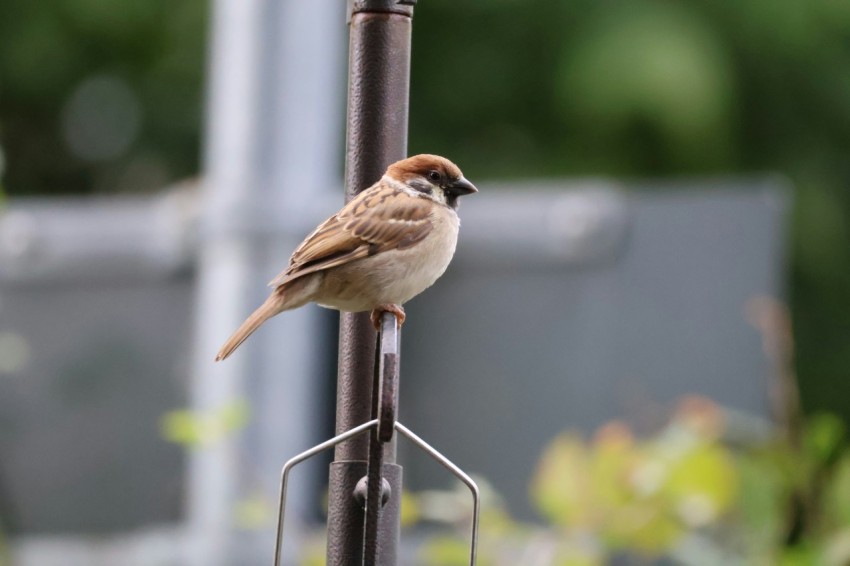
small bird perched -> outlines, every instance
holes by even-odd
[[[288,267],[268,284],[275,289],[266,301],[251,315],[227,341],[216,356],[216,362],[225,359],[265,321],[276,314],[314,302],[324,307],[351,312],[371,311],[371,319],[377,330],[381,312],[393,312],[401,326],[405,318],[403,304],[429,287],[444,273],[455,252],[459,227],[458,198],[478,191],[454,163],[440,156],[425,154],[404,159],[389,166],[383,177],[324,222],[301,243],[291,256]]]

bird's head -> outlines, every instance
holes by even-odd
[[[396,162],[388,168],[387,175],[397,181],[435,201],[456,209],[458,205],[458,200],[460,196],[478,192],[475,186],[466,179],[459,168],[451,161],[440,156],[427,154],[421,154]]]

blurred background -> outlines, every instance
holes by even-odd
[[[850,5],[846,0],[653,1],[420,1],[414,17],[409,153],[438,153],[453,159],[482,191],[463,202],[459,256],[443,280],[408,307],[401,386],[402,421],[490,487],[482,543],[487,564],[600,564],[665,557],[679,563],[850,564],[850,515],[833,502],[850,500],[850,462],[843,434],[850,412]],[[219,344],[256,305],[300,238],[341,204],[347,36],[343,1],[0,0],[0,564],[257,564],[269,561],[278,469],[286,458],[333,433],[337,315],[312,306],[274,321],[225,364],[211,364]],[[409,564],[463,564],[465,502],[441,473],[410,450],[402,452],[409,495]],[[291,563],[320,563],[325,461],[300,472],[293,506],[300,520],[287,539]]]

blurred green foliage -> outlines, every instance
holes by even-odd
[[[169,1],[165,0],[54,0],[36,3],[26,0],[0,0],[0,144],[6,156],[5,186],[11,195],[41,194],[46,195],[120,191],[156,190],[168,181],[197,172],[208,2],[200,0]],[[141,124],[125,151],[99,159],[87,159],[71,151],[64,126],[72,116],[74,96],[88,81],[104,77],[121,85],[129,93],[126,102]],[[90,117],[97,127],[99,115],[94,113]],[[111,108],[100,106],[108,119]]]
[[[628,177],[680,175],[724,175],[776,171],[789,177],[796,188],[792,222],[790,299],[795,325],[798,370],[805,408],[834,411],[850,419],[850,138],[850,3],[845,0],[692,0],[677,2],[654,0],[468,0],[429,0],[421,2],[415,17],[411,130],[411,153],[428,150],[456,158],[470,178],[575,175],[610,175]]]
[[[844,566],[850,563],[850,449],[843,421],[829,414],[815,414],[793,433],[751,416],[728,412],[704,397],[687,397],[680,401],[665,426],[648,436],[638,437],[626,423],[615,421],[600,427],[589,440],[569,430],[554,438],[542,455],[529,492],[543,524],[521,523],[512,518],[500,497],[484,479],[477,478],[482,497],[478,563],[482,566],[600,566],[613,563],[700,566],[723,564],[767,566]],[[469,535],[472,507],[468,489],[459,483],[452,489],[402,494],[403,527],[427,525],[414,563],[430,566],[467,566],[469,558]],[[301,565],[323,564],[326,538],[320,529],[303,540]],[[403,533],[407,541],[417,538]]]
[[[729,175],[776,171],[788,176],[797,188],[793,219],[790,298],[795,322],[798,367],[805,406],[850,416],[850,292],[850,10],[848,0],[687,0],[679,2],[660,0],[423,0],[416,9],[411,100],[411,151],[444,153],[460,163],[470,178],[602,175],[628,178],[675,175]],[[166,182],[197,172],[208,1],[127,0],[0,0],[0,144],[7,162],[4,185],[12,195],[156,190]],[[94,119],[86,137],[69,141],[66,126],[93,117],[77,104],[81,91],[118,101],[102,113],[125,117],[126,128],[112,132]]]
[[[11,551],[7,543],[5,535],[1,527],[0,529],[0,566],[11,566],[12,564]]]
[[[767,565],[841,566],[850,563],[850,455],[841,421],[826,414],[810,418],[801,432],[802,442],[797,445],[781,434],[754,433],[744,420],[738,423],[717,406],[702,398],[687,398],[679,406],[666,426],[650,437],[638,440],[624,423],[615,422],[601,427],[590,441],[569,431],[554,439],[542,456],[530,495],[547,523],[544,527],[514,523],[493,493],[486,497],[481,526],[480,564],[491,566],[522,564],[602,566],[619,557],[632,557],[627,563],[654,563],[661,557],[682,565],[736,564]],[[467,512],[449,516],[458,534],[434,537],[422,547],[420,563],[432,566],[463,566],[468,563],[469,504],[460,498],[441,503]],[[412,497],[421,508],[440,494],[424,493]]]
[[[215,409],[205,412],[200,412],[187,409],[179,409],[167,412],[161,419],[160,428],[162,437],[167,441],[182,445],[188,448],[204,448],[220,442],[225,438],[243,430],[250,420],[250,407],[245,399],[237,399],[229,402]]]

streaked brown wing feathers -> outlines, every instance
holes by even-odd
[[[336,266],[386,250],[408,248],[423,240],[433,227],[429,218],[430,204],[428,200],[409,195],[399,190],[384,186],[365,191],[356,197],[338,213],[319,226],[292,254],[288,268],[274,279],[269,285],[277,286],[304,275]]]

